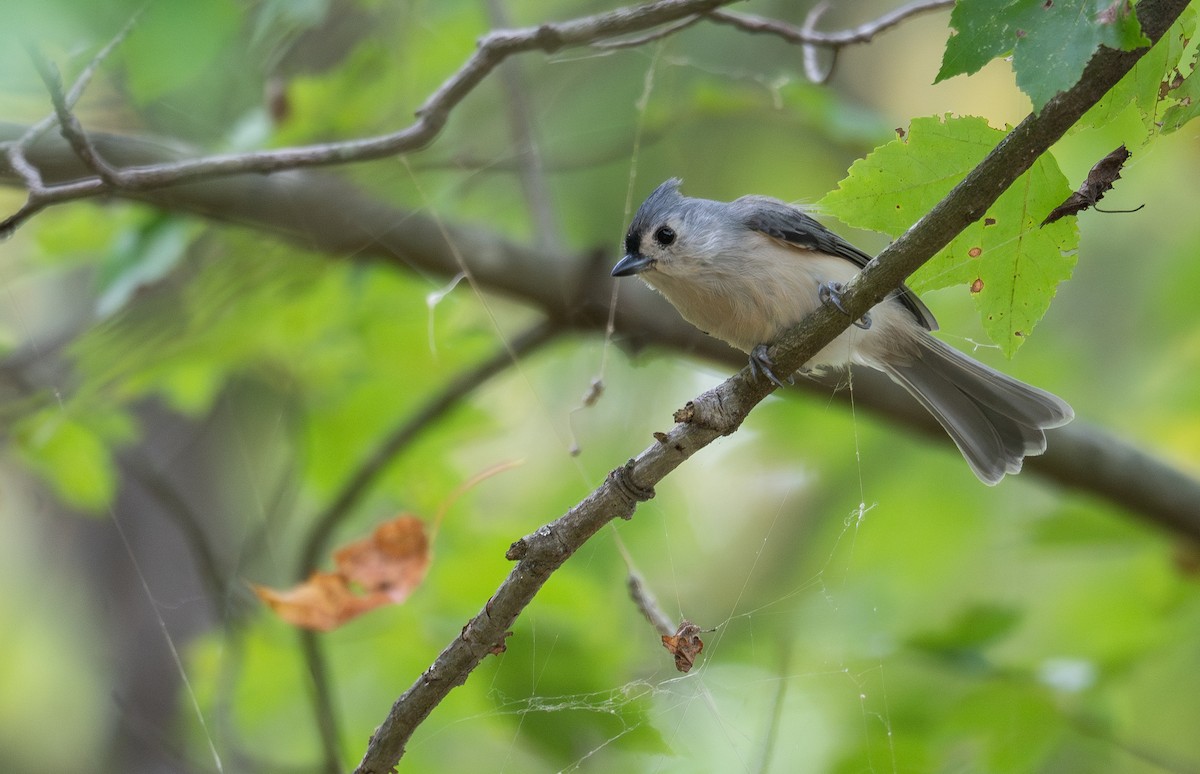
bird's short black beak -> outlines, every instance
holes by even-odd
[[[648,269],[653,265],[654,261],[639,253],[629,253],[622,258],[613,268],[611,274],[614,277],[621,277],[635,275]]]

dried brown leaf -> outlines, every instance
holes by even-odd
[[[693,666],[698,655],[702,652],[704,644],[699,635],[702,629],[685,619],[680,624],[674,635],[662,635],[662,642],[664,647],[673,654],[677,671],[684,673],[689,672]]]
[[[1080,212],[1097,204],[1120,177],[1120,173],[1124,164],[1131,154],[1123,144],[1092,167],[1084,183],[1061,204],[1050,213],[1041,224],[1043,226],[1067,216],[1076,215]]]
[[[329,631],[364,613],[385,605],[402,603],[424,579],[431,559],[429,542],[423,521],[411,515],[402,515],[377,527],[371,536],[348,544],[334,553],[335,572],[314,572],[307,581],[288,590],[281,591],[258,585],[253,586],[255,593],[283,619],[296,626],[321,631]]]

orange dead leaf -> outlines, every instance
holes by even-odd
[[[334,553],[335,572],[314,572],[309,580],[287,591],[280,591],[255,585],[255,593],[282,618],[293,625],[321,631],[329,631],[364,613],[384,605],[402,603],[424,579],[431,558],[428,538],[422,521],[414,516],[403,515],[378,526],[370,537],[349,543]]]
[[[366,591],[384,593],[392,603],[402,603],[424,578],[430,561],[429,543],[422,520],[412,516],[401,516],[378,526],[370,537],[348,544],[335,552],[334,559],[338,572],[349,581],[359,585]]]
[[[677,670],[683,673],[689,672],[698,656],[703,649],[704,644],[699,635],[702,629],[685,619],[680,624],[674,635],[662,635],[663,646],[674,655]]]
[[[283,619],[296,626],[319,631],[329,631],[356,616],[387,602],[386,596],[377,594],[358,596],[351,590],[345,578],[336,573],[316,572],[307,581],[288,590],[280,591],[265,586],[253,585],[254,592]]]

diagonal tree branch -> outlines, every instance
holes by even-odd
[[[457,262],[445,250],[446,235],[426,219],[407,213],[399,229],[395,213],[352,192],[352,206],[316,221],[308,207],[320,197],[350,190],[337,185],[315,187],[309,174],[279,175],[269,179],[253,175],[154,190],[181,180],[347,162],[404,152],[430,142],[447,120],[450,110],[508,55],[529,50],[551,50],[682,21],[722,2],[667,1],[560,24],[488,35],[474,56],[432,96],[412,127],[387,137],[262,154],[174,162],[162,149],[73,129],[67,95],[48,78],[62,127],[74,150],[60,143],[31,143],[30,154],[48,161],[35,167],[39,176],[59,180],[64,200],[115,189],[129,198],[276,231],[306,245],[378,257],[411,267],[458,272]],[[396,704],[372,739],[358,771],[383,772],[395,765],[417,725],[489,654],[503,648],[504,633],[545,582],[590,536],[614,518],[630,518],[637,503],[653,496],[653,487],[687,458],[717,438],[735,431],[751,409],[774,389],[743,371],[690,403],[677,416],[679,423],[562,517],[512,545],[508,556],[518,563],[490,601]],[[793,370],[880,300],[986,208],[1126,72],[1143,52],[1104,51],[1095,57],[1076,86],[1021,123],[943,202],[877,259],[844,291],[845,314],[826,307],[781,338],[771,354],[781,369]],[[470,229],[452,229],[451,238],[472,249],[480,281],[543,306],[551,316],[548,327],[568,324],[591,327],[607,296],[590,275],[546,252],[518,247]],[[1200,534],[1194,507],[1198,483],[1126,447],[1123,458],[1108,455],[1105,444],[1077,426],[1053,433],[1052,450],[1078,440],[1082,448],[1069,453],[1081,481],[1090,468],[1089,486],[1099,493],[1108,491],[1094,473],[1120,472],[1122,494],[1133,490],[1144,469],[1171,482],[1166,489],[1175,499],[1127,498],[1144,508],[1161,509],[1160,522],[1180,531]],[[716,351],[686,327],[645,323],[661,309],[642,293],[618,317],[618,327],[645,340]],[[1187,4],[1182,0],[1144,0],[1137,6],[1146,33],[1156,40]],[[10,156],[4,180],[28,184],[30,172]],[[1031,463],[1031,469],[1052,472],[1071,459],[1052,461],[1053,453]],[[630,20],[649,8],[664,13],[659,21]],[[586,39],[580,26],[604,20],[603,30]],[[513,266],[533,268],[537,273],[514,279]],[[153,159],[145,166],[120,160],[123,155]],[[366,227],[376,216],[387,216],[388,228]],[[316,192],[306,198],[282,194],[302,187]],[[253,207],[238,206],[265,193],[272,196]]]
[[[630,516],[637,502],[653,495],[653,486],[688,457],[719,436],[734,431],[752,407],[772,389],[741,373],[699,398],[681,412],[679,424],[560,519],[513,545],[509,556],[519,563],[490,601],[396,705],[374,737],[359,770],[384,772],[398,759],[414,729],[455,685],[460,684],[487,654],[499,648],[510,625],[549,577],[586,539],[613,518]],[[773,354],[781,369],[797,366],[900,283],[917,266],[975,218],[1135,62],[1139,53],[1104,51],[1091,62],[1078,86],[1049,103],[1039,116],[1027,118],[934,211],[870,265],[844,293],[848,315],[824,308],[780,340]],[[354,196],[352,206],[314,219],[316,196],[346,194],[347,188],[314,186],[309,175],[292,174],[267,179],[251,176],[127,195],[165,207],[266,227],[304,244],[343,253],[369,248],[369,254],[401,264],[452,273],[458,270],[436,225],[411,214],[403,217],[403,228],[383,229],[366,226],[377,216],[394,226],[397,214],[379,204]],[[508,244],[472,229],[454,229],[451,236],[476,261],[479,280],[544,307],[558,320],[589,327],[602,305],[595,302],[593,280],[550,255]],[[655,327],[643,323],[662,319],[649,297],[642,294],[620,312],[618,327],[650,341],[702,349],[698,336],[680,324]],[[1144,503],[1161,510],[1160,522],[1197,535],[1193,494],[1173,503],[1146,491]],[[1145,0],[1138,6],[1146,33],[1157,38],[1186,4],[1180,0]],[[45,153],[47,165],[38,167],[50,179],[57,168],[78,174],[82,162],[60,143],[38,143],[30,152]],[[168,156],[163,149],[123,138],[92,137],[101,153],[121,166],[104,146],[107,142],[119,153]],[[1053,459],[1048,455],[1030,465],[1035,470],[1071,469],[1097,491],[1105,491],[1102,484],[1087,476],[1092,460]],[[1071,429],[1053,433],[1052,450],[1064,445],[1062,438],[1074,437],[1096,454],[1104,454],[1103,443]],[[1160,464],[1154,473],[1177,479],[1171,493],[1196,492],[1196,483]],[[9,166],[0,172],[20,183],[21,175]],[[1140,482],[1126,479],[1122,485],[1135,492]],[[306,198],[293,195],[302,188],[312,194]]]
[[[766,379],[755,380],[748,367],[697,398],[676,414],[678,424],[626,465],[613,471],[603,484],[563,516],[512,545],[507,556],[518,563],[485,606],[437,658],[431,667],[397,701],[373,736],[357,774],[381,774],[392,770],[416,728],[452,689],[463,682],[487,654],[501,651],[509,627],[554,571],[605,524],[616,518],[631,518],[638,502],[654,497],[654,486],[684,461],[720,436],[735,432],[749,411],[776,388]],[[1028,116],[931,213],[880,255],[846,288],[844,313],[826,305],[785,334],[772,349],[772,358],[783,372],[793,372],[884,297],[959,232],[976,219],[1043,153],[1123,76],[1148,49],[1129,52],[1101,49],[1089,64],[1078,84],[1046,105],[1041,114]],[[1188,4],[1186,0],[1145,0],[1137,7],[1145,34],[1156,41]]]
[[[314,170],[268,176],[246,175],[127,195],[158,208],[246,226],[334,256],[384,262],[404,270],[450,277],[461,269],[436,221],[425,214],[399,210],[369,197],[338,179]],[[1200,539],[1200,516],[1193,505],[1200,500],[1200,482],[1108,433],[1079,420],[1050,432],[1047,453],[1025,460],[1025,472],[1114,501],[1140,517],[1168,530]],[[493,232],[446,222],[447,233],[482,286],[543,310],[548,317],[572,328],[603,331],[608,319],[611,285],[606,268],[582,256],[568,256],[510,242]],[[687,324],[659,297],[637,284],[624,288],[614,322],[617,333],[628,346],[666,348],[740,367],[745,357]],[[930,415],[885,377],[870,370],[855,373],[855,402],[951,450],[947,437]],[[92,136],[101,153],[118,164],[155,164],[180,153],[160,140],[98,134]],[[30,157],[50,181],[73,179],[87,171],[63,139],[47,136],[29,148]],[[828,399],[837,382],[832,378],[821,381],[800,380],[798,387]],[[21,176],[0,164],[0,184],[22,186]],[[26,127],[0,124],[0,141],[21,137]]]

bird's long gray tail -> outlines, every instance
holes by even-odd
[[[929,336],[921,336],[917,357],[904,365],[886,364],[885,371],[922,403],[947,431],[979,479],[989,485],[996,485],[1006,474],[1020,472],[1024,456],[1041,454],[1046,448],[1045,429],[1064,425],[1074,417],[1073,409],[1057,396],[1002,374]]]

